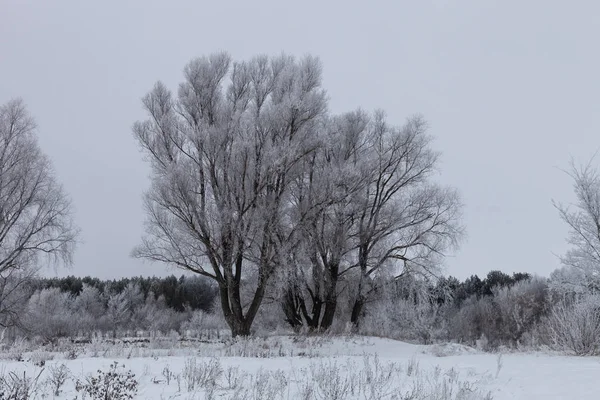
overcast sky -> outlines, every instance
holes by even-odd
[[[320,57],[324,65],[324,85],[329,94],[331,111],[342,112],[359,107],[385,109],[391,122],[402,123],[407,116],[420,112],[429,121],[435,147],[443,153],[441,181],[459,187],[463,197],[468,238],[456,255],[448,259],[446,273],[463,278],[471,274],[485,275],[489,270],[524,271],[547,275],[559,265],[556,255],[566,251],[566,230],[550,200],[573,200],[569,178],[558,169],[567,167],[570,156],[586,161],[600,146],[600,3],[593,1],[447,1],[262,1],[80,1],[48,1],[0,0],[0,103],[21,96],[38,122],[41,145],[54,161],[58,177],[73,198],[83,238],[72,269],[58,274],[93,275],[103,278],[166,273],[164,265],[143,263],[128,256],[140,239],[143,225],[142,193],[149,185],[147,168],[130,131],[133,122],[144,117],[140,99],[160,79],[175,89],[182,77],[182,69],[191,58],[226,49],[236,59],[247,59],[259,53],[275,55],[283,51],[300,57],[308,52]]]

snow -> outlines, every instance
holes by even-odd
[[[52,368],[64,363],[72,374],[64,386],[61,395],[52,397],[50,388],[40,384],[39,399],[44,390],[51,398],[66,399],[82,398],[82,392],[76,392],[75,381],[85,382],[85,377],[94,374],[99,370],[107,371],[114,360],[134,373],[139,382],[138,399],[201,399],[210,397],[205,387],[188,391],[183,376],[185,368],[193,364],[206,371],[209,364],[218,362],[223,372],[214,398],[234,398],[234,390],[229,390],[225,375],[235,373],[242,377],[246,374],[240,389],[248,390],[251,398],[266,398],[264,393],[254,391],[258,384],[270,380],[272,386],[281,390],[275,399],[297,399],[307,384],[318,385],[318,374],[325,375],[324,386],[353,374],[365,373],[367,362],[375,372],[374,364],[402,366],[402,372],[389,382],[385,392],[391,400],[393,394],[401,394],[436,381],[454,384],[453,399],[471,399],[482,398],[489,392],[492,399],[597,399],[600,392],[600,359],[596,357],[583,358],[539,353],[517,353],[495,354],[483,353],[469,347],[455,344],[425,346],[378,338],[346,337],[318,338],[273,337],[229,344],[200,343],[188,348],[173,349],[174,356],[164,356],[164,351],[147,348],[132,352],[131,348],[117,346],[104,349],[99,358],[87,354],[74,360],[64,359],[64,353],[26,353],[23,361],[4,360],[0,362],[0,374],[6,378],[12,371],[18,376],[36,376],[42,368],[41,383],[50,376]],[[478,391],[479,397],[459,397],[458,390],[462,386]],[[51,357],[43,367],[34,366],[33,361]],[[173,372],[172,379],[167,384],[165,370]],[[347,393],[343,398],[354,398]],[[313,398],[335,398],[321,396]],[[176,378],[180,374],[179,385]],[[369,398],[362,394],[360,398]]]

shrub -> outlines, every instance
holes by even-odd
[[[116,360],[110,367],[108,372],[98,370],[97,376],[87,377],[85,385],[78,382],[76,390],[82,390],[94,400],[122,400],[133,399],[138,389],[138,382],[131,370],[125,371],[123,364],[120,368]]]
[[[494,333],[497,334],[491,339],[496,343],[515,345],[519,343],[525,333],[531,331],[534,327],[547,312],[548,307],[547,303],[548,287],[545,281],[538,278],[534,279],[521,281],[510,287],[495,288],[493,301],[496,306],[498,320],[496,321],[498,326]]]
[[[65,364],[62,364],[58,366],[51,366],[49,369],[49,375],[47,379],[48,384],[52,387],[55,396],[60,396],[62,386],[63,386],[70,374],[70,370],[68,368]]]
[[[198,364],[196,358],[188,358],[185,362],[184,368],[182,372],[182,376],[185,382],[186,382],[187,390],[191,392],[199,388],[207,388],[215,385],[223,373],[222,367],[218,359],[212,359],[204,363]]]
[[[546,323],[551,342],[557,349],[569,351],[576,355],[597,355],[600,351],[600,295],[588,295],[571,303],[565,300],[559,301],[552,309]]]
[[[32,352],[30,357],[30,361],[35,365],[39,367],[43,367],[46,363],[46,362],[51,360],[55,357],[52,353],[44,351],[39,350],[35,350],[37,351]]]

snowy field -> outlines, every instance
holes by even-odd
[[[11,398],[8,393],[20,391],[16,398],[93,399],[107,398],[170,399],[441,399],[598,399],[600,395],[600,359],[531,353],[486,354],[460,345],[444,345],[422,346],[384,339],[356,337],[271,337],[227,343],[199,343],[163,348],[155,343],[131,344],[96,342],[63,351],[39,351],[19,353],[19,348],[6,349],[3,353],[1,372],[4,393],[0,398]],[[106,396],[106,390],[120,393]],[[100,375],[99,371],[115,373]],[[23,391],[30,392],[27,398]]]

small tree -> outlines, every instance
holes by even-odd
[[[97,288],[84,283],[81,292],[73,301],[74,318],[76,321],[83,334],[90,335],[92,334],[94,330],[102,330],[106,322],[105,318],[106,314],[106,309],[100,292]]]
[[[116,337],[118,331],[126,329],[135,325],[137,321],[133,321],[134,311],[144,305],[144,297],[138,284],[134,283],[130,283],[120,292],[111,292],[108,297],[106,314],[109,320],[113,333],[113,337]]]
[[[600,290],[600,171],[592,165],[593,157],[587,165],[577,166],[573,160],[567,173],[573,180],[573,186],[576,198],[575,203],[570,207],[561,203],[553,202],[559,213],[561,219],[568,225],[570,230],[567,241],[572,247],[561,259],[562,264],[568,268],[573,268],[579,270],[579,274],[562,273],[562,277],[580,278],[579,282],[570,282],[594,291]]]
[[[36,126],[21,100],[13,100],[0,107],[0,279],[6,283],[21,282],[14,287],[21,287],[23,280],[31,277],[31,272],[37,268],[42,256],[56,261],[61,260],[67,264],[71,263],[78,230],[73,223],[71,202],[56,179],[50,161],[39,147],[35,133]],[[1,322],[5,324],[17,324],[16,314],[7,308],[7,300],[1,297],[2,303],[0,309],[4,315],[12,315]]]
[[[57,288],[51,288],[38,291],[29,299],[27,308],[26,327],[38,335],[51,342],[62,337],[67,337],[73,334],[79,328],[74,324],[73,315],[73,300],[68,293],[62,292]]]

